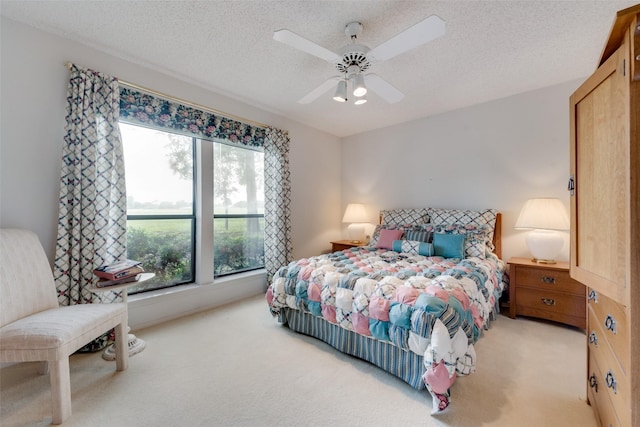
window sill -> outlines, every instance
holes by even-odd
[[[164,288],[132,295],[128,296],[129,302],[139,301],[186,292],[205,286],[227,285],[234,282],[259,278],[263,275],[266,279],[266,269],[259,269],[247,272],[216,278],[212,282],[201,284],[192,283]]]
[[[222,276],[214,279],[213,285],[222,284],[239,280],[243,280],[249,278],[253,278],[263,276],[266,278],[266,269],[263,268],[244,272],[231,275]]]

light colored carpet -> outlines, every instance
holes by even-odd
[[[71,359],[72,416],[64,426],[324,426],[328,425],[347,426],[597,426],[592,410],[585,400],[586,349],[584,333],[568,327],[520,318],[513,320],[500,315],[476,345],[478,361],[476,374],[459,378],[452,388],[452,403],[447,412],[436,417],[430,416],[431,400],[427,392],[415,390],[405,383],[367,363],[340,353],[320,341],[294,333],[272,320],[263,297],[254,298],[135,332],[148,343],[144,352],[131,357],[128,371],[116,373],[114,362],[104,362],[99,353],[74,355]],[[24,363],[0,369],[0,423],[3,427],[48,425],[52,420],[48,376],[37,375],[37,363]]]

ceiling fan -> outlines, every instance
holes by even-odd
[[[389,83],[374,73],[366,73],[374,63],[384,61],[429,42],[445,34],[445,22],[436,15],[432,15],[372,49],[357,42],[358,36],[362,33],[363,25],[359,22],[355,21],[348,23],[345,27],[345,33],[350,39],[351,43],[339,49],[337,53],[323,47],[287,29],[276,30],[273,36],[275,40],[322,59],[333,64],[340,74],[332,77],[297,101],[302,104],[310,103],[325,93],[331,88],[336,86],[336,92],[333,99],[339,102],[347,102],[347,86],[351,85],[356,104],[364,104],[366,100],[367,87],[372,90],[389,103],[396,103],[404,98],[404,94]]]

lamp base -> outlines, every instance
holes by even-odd
[[[544,264],[552,264],[556,263],[555,258],[559,253],[563,246],[564,242],[562,235],[556,231],[552,230],[532,230],[526,236],[525,240],[534,262]]]
[[[347,228],[348,233],[350,241],[350,243],[361,243],[362,236],[364,237],[365,228],[364,223],[351,223]]]

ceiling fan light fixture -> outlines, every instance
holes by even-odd
[[[354,103],[356,105],[361,105],[366,103],[367,101],[366,95],[361,97],[357,98]]]
[[[351,42],[336,53],[287,29],[276,30],[273,35],[274,40],[322,59],[332,64],[343,77],[345,81],[339,81],[334,99],[339,102],[347,102],[347,90],[352,89],[353,95],[359,99],[363,97],[370,89],[387,102],[392,104],[398,102],[404,98],[404,94],[377,75],[368,72],[373,63],[387,60],[425,44],[444,35],[446,30],[446,22],[436,15],[431,15],[413,26],[399,33],[372,49],[365,45],[358,42],[358,38],[363,29],[362,23],[355,21],[349,22],[345,28],[345,33]],[[302,104],[308,104],[328,91],[340,77],[336,76],[329,79],[303,97],[298,102]],[[363,72],[367,72],[366,80],[367,86],[365,86]],[[365,102],[358,102],[359,105]]]
[[[354,86],[353,95],[357,97],[361,97],[367,94],[367,89],[364,83],[364,77],[360,74],[355,74],[353,82],[354,82]]]
[[[347,84],[345,80],[340,80],[338,83],[335,94],[333,98],[335,101],[340,102],[346,102],[347,100]]]

